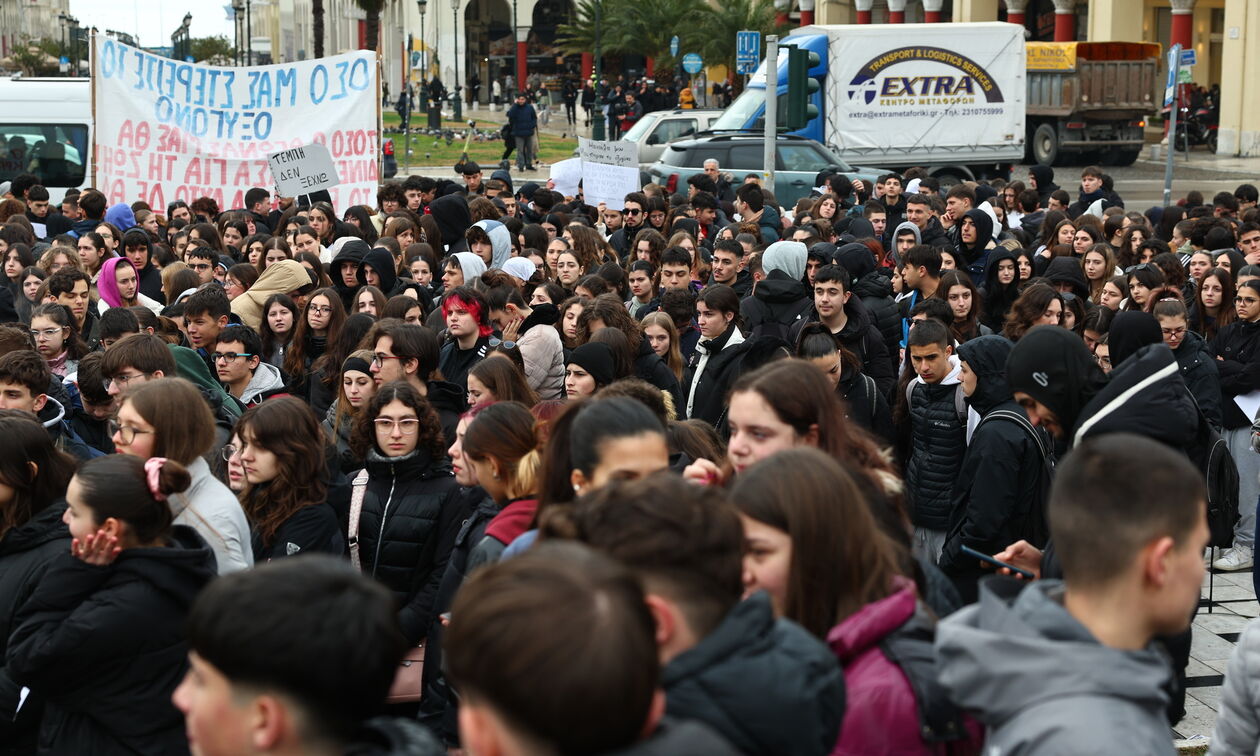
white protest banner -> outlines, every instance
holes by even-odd
[[[186,63],[159,56],[95,34],[93,62],[95,185],[104,192],[110,204],[140,200],[163,210],[170,201],[212,197],[221,209],[244,208],[244,193],[254,187],[273,187],[267,155],[316,143],[327,146],[342,182],[329,191],[338,212],[353,204],[374,204],[378,182],[379,131],[377,122],[378,80],[375,52],[360,51],[314,60],[266,66],[230,68]]]
[[[339,184],[340,180],[330,152],[326,146],[316,143],[273,153],[267,156],[272,176],[277,190],[281,196],[294,197],[326,189],[330,190]]]
[[[581,161],[581,175],[584,201],[589,205],[598,207],[601,202],[610,209],[620,210],[624,208],[624,195],[642,190],[638,165],[638,147],[636,143],[623,141],[597,141],[579,137],[579,157]]]
[[[584,161],[624,167],[638,167],[638,143],[629,141],[596,141],[579,136],[579,144],[578,157]]]
[[[582,161],[578,158],[570,158],[551,165],[549,177],[553,183],[554,190],[567,197],[573,197],[577,195],[579,188],[579,183],[582,177]]]

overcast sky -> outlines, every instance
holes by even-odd
[[[179,26],[185,13],[192,12],[191,37],[225,35],[230,41],[234,40],[233,23],[228,20],[225,6],[230,6],[232,0],[70,0],[71,12],[84,27],[96,26],[99,30],[112,29],[133,34],[143,47],[170,46],[170,34]]]

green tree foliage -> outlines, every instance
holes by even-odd
[[[229,64],[234,62],[236,52],[235,48],[225,35],[220,35],[211,37],[191,38],[189,42],[189,53],[196,62],[214,62],[220,64]]]

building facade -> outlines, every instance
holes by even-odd
[[[29,40],[45,38],[58,39],[62,31],[58,16],[69,13],[69,0],[0,0],[0,57],[6,57],[18,46]]]

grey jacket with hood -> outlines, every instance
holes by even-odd
[[[264,361],[260,361],[253,375],[239,399],[246,407],[252,406],[260,401],[263,394],[285,388],[285,383],[280,370],[274,366]]]
[[[979,603],[962,609],[938,624],[935,645],[940,681],[953,701],[986,725],[985,756],[1023,756],[1037,754],[1174,754],[1173,737],[1164,712],[1169,699],[1164,688],[1171,673],[1167,659],[1152,646],[1140,651],[1124,651],[1104,646],[1062,606],[1064,586],[1060,581],[1043,580],[1025,586],[1012,579],[994,577],[981,582]]]

